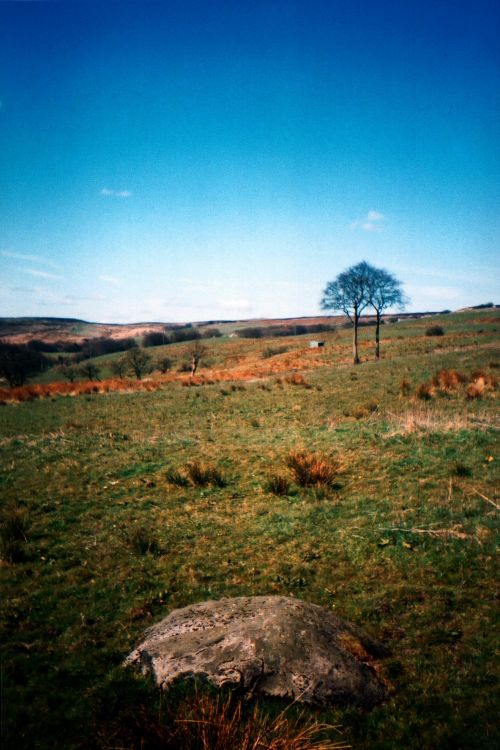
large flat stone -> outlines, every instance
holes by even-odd
[[[326,608],[291,598],[276,596],[259,596],[221,599],[202,603],[175,610],[168,616],[145,632],[143,639],[124,662],[152,675],[159,688],[166,689],[177,679],[196,676],[204,678],[215,686],[236,688],[247,694],[277,696],[317,705],[332,705],[353,704],[369,708],[387,697],[387,688],[377,672],[378,661],[387,654],[386,649],[356,626],[341,620]]]

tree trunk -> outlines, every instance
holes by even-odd
[[[195,355],[192,356],[191,367],[191,376],[192,378],[195,374],[197,369],[198,363],[198,361]]]
[[[376,309],[376,347],[375,356],[377,360],[380,359],[380,322],[381,318],[380,311]]]
[[[359,364],[360,362],[358,354],[358,327],[359,315],[355,311],[353,325],[354,323],[353,338],[353,356],[354,364]]]

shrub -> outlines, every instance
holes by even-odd
[[[430,337],[435,336],[443,336],[445,332],[443,328],[442,327],[438,325],[434,325],[427,328],[426,332],[426,336]]]
[[[0,526],[0,552],[2,559],[11,562],[20,562],[24,557],[24,547],[27,541],[27,535],[28,525],[27,512],[16,504],[13,504],[5,510]]]
[[[290,483],[288,479],[282,475],[278,474],[273,474],[268,477],[266,485],[266,490],[271,493],[280,496],[285,496],[290,494]]]
[[[321,484],[333,484],[339,470],[339,465],[337,461],[328,458],[318,453],[309,453],[303,450],[291,451],[286,460],[286,463],[293,473],[296,481],[300,485],[306,487]]]

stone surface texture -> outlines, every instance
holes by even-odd
[[[277,696],[319,706],[352,704],[369,708],[387,697],[387,687],[378,674],[378,661],[388,654],[386,649],[356,626],[342,620],[325,608],[296,599],[278,596],[228,598],[201,603],[175,610],[167,617],[146,631],[142,640],[126,659],[125,664],[137,667],[145,674],[151,674],[159,688],[166,689],[177,679],[196,676],[205,679],[216,686],[239,689],[243,694]]]

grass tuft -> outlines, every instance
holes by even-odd
[[[295,712],[293,717],[287,716],[287,709],[270,714],[258,705],[245,703],[230,693],[217,693],[207,688],[199,690],[196,685],[195,689],[184,689],[182,694],[163,702],[156,716],[140,707],[130,711],[118,722],[102,723],[98,734],[97,743],[100,748],[116,748],[122,750],[234,750],[347,750],[352,745],[330,739],[334,730],[338,736],[338,727],[321,723],[302,712]]]
[[[167,482],[178,488],[184,488],[189,486],[189,482],[188,478],[177,469],[168,468],[165,475]]]
[[[458,477],[469,477],[472,475],[472,471],[470,467],[458,460],[453,467],[453,474]]]
[[[293,473],[296,481],[300,485],[304,487],[310,487],[316,485],[331,485],[335,480],[339,470],[339,466],[338,462],[317,453],[309,453],[304,450],[296,450],[291,452],[286,459],[286,463]]]
[[[288,478],[280,474],[271,474],[268,478],[266,485],[266,490],[271,493],[280,496],[285,496],[290,494],[291,487]]]
[[[227,485],[227,481],[219,470],[213,466],[206,465],[197,460],[189,462],[186,466],[186,471],[193,485],[200,487],[209,486],[224,487]]]
[[[6,509],[2,518],[0,526],[0,553],[3,560],[14,563],[24,560],[24,550],[27,539],[28,524],[27,511],[16,504],[13,504]]]
[[[142,555],[149,554],[158,555],[161,551],[160,545],[156,536],[148,527],[134,527],[127,535],[127,540],[129,545],[135,553]]]

